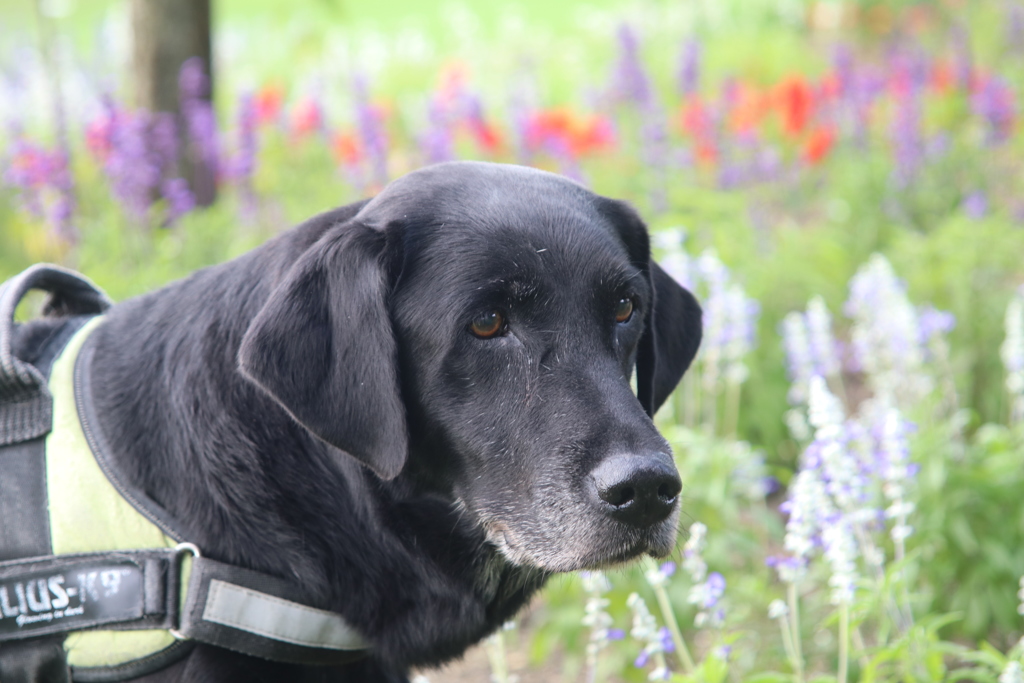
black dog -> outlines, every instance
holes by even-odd
[[[679,482],[668,447],[649,419],[679,381],[698,348],[701,332],[700,308],[692,297],[650,260],[647,229],[632,209],[552,174],[521,167],[455,162],[426,168],[395,181],[375,198],[321,215],[242,257],[113,307],[93,336],[92,383],[99,423],[123,475],[168,511],[206,556],[295,581],[323,608],[340,613],[372,644],[370,655],[348,666],[330,669],[275,664],[203,645],[148,681],[300,680],[339,681],[403,680],[410,667],[440,664],[458,656],[515,614],[552,573],[604,566],[646,554],[664,556],[676,543]],[[635,367],[637,396],[629,386]]]

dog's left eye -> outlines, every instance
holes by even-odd
[[[627,297],[622,297],[617,303],[615,307],[615,319],[617,323],[624,323],[629,321],[633,314],[634,308],[634,304],[632,299]]]
[[[501,312],[494,310],[477,316],[471,321],[470,328],[471,332],[476,336],[482,338],[490,338],[498,335],[505,329],[505,322],[504,317]]]

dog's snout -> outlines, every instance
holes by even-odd
[[[670,515],[674,508],[681,486],[681,481],[669,455],[662,453],[645,455],[618,455],[607,459],[598,465],[591,473],[596,503],[609,515],[617,520],[635,527],[647,527],[662,521]]]

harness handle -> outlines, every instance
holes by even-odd
[[[13,347],[15,327],[14,316],[16,308],[29,290],[40,289],[50,294],[42,312],[45,317],[100,314],[113,304],[106,294],[85,277],[68,269],[53,264],[36,264],[0,285],[0,446],[18,443],[42,436],[50,431],[52,420],[52,399],[44,376],[38,369],[14,356]]]

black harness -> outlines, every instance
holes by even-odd
[[[53,555],[46,469],[46,442],[53,425],[53,400],[47,385],[53,364],[77,331],[112,305],[109,299],[83,276],[56,266],[36,265],[0,286],[0,682],[125,681],[160,670],[184,658],[199,642],[274,661],[302,664],[344,664],[367,655],[367,645],[339,614],[313,607],[300,587],[283,579],[207,558],[180,532],[178,523],[148,495],[130,485],[117,471],[98,425],[91,396],[91,348],[87,338],[74,367],[75,404],[86,441],[104,475],[121,496],[174,543],[168,547]],[[161,650],[110,666],[69,668],[64,641],[68,633],[87,630],[121,630],[159,629],[169,631],[176,640]],[[41,289],[51,294],[43,315],[61,315],[64,322],[38,345],[30,363],[13,357],[14,311],[29,289]]]

